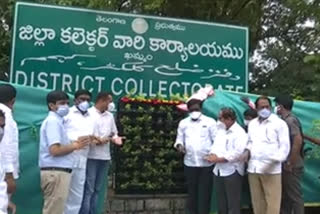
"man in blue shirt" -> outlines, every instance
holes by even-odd
[[[63,117],[67,115],[69,110],[69,99],[67,94],[61,91],[52,91],[47,96],[47,102],[49,113],[47,117],[43,122],[40,131],[39,163],[41,179],[41,188],[43,192],[44,198],[43,214],[62,214],[64,209],[66,199],[67,199],[70,182],[73,163],[73,157],[72,152],[82,148],[88,144],[90,140],[88,137],[81,137],[71,143],[68,138],[64,126]]]

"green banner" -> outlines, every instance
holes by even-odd
[[[18,182],[17,192],[14,196],[14,200],[18,208],[18,214],[40,214],[42,206],[42,196],[40,188],[40,177],[38,165],[39,133],[40,126],[47,113],[46,97],[48,90],[39,89],[17,85],[15,85],[18,91],[14,112],[14,116],[18,123],[20,138],[19,149],[20,147],[20,157],[21,173]],[[306,154],[305,163],[305,172],[303,182],[303,186],[305,203],[309,204],[316,204],[320,202],[320,193],[319,195],[320,184],[318,168],[320,163],[320,147],[307,144],[306,147],[312,150]],[[240,124],[242,120],[242,114],[246,107],[240,99],[242,94],[227,92],[217,91],[215,96],[208,99],[204,104],[204,110],[206,114],[215,118],[218,112],[221,107],[233,107],[237,113]],[[294,112],[300,119],[304,128],[304,132],[310,135],[320,137],[320,103],[295,101]],[[246,94],[254,100],[257,95],[250,95]],[[215,203],[215,199],[213,199],[213,204]],[[215,210],[213,205],[212,210]]]
[[[59,88],[67,92],[73,92],[81,88],[89,89],[95,93],[102,90],[111,91],[117,98],[130,93],[135,94],[141,94],[152,97],[158,94],[167,97],[173,94],[191,94],[207,84],[211,84],[216,88],[235,91],[247,92],[248,70],[248,28],[244,27],[204,22],[130,14],[98,11],[77,8],[19,2],[16,4],[13,34],[13,41],[11,67],[11,82],[23,85],[47,89]]]

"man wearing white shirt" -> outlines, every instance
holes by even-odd
[[[7,184],[5,180],[5,173],[3,163],[4,162],[0,161],[0,214],[7,214],[8,204],[8,203]],[[0,143],[2,140],[4,135],[5,121],[5,116],[4,112],[0,110]]]
[[[122,144],[121,138],[117,137],[117,133],[118,133],[114,118],[112,113],[108,112],[109,105],[112,103],[112,94],[105,92],[100,92],[97,96],[95,103],[95,105],[88,110],[89,112],[97,123],[97,131],[96,136],[100,138],[100,143],[95,145],[90,145],[87,163],[86,178],[84,196],[81,207],[80,214],[97,214],[97,209],[98,196],[102,188],[104,179],[108,172],[111,162],[110,147],[110,143]]]
[[[65,118],[64,124],[68,137],[71,141],[75,141],[82,136],[86,136],[93,139],[93,137],[95,130],[95,122],[88,110],[90,106],[89,102],[91,101],[91,93],[87,90],[78,90],[75,94],[74,106],[70,108],[68,115]],[[89,150],[89,146],[87,146],[82,149],[74,152],[74,160],[71,179],[69,192],[67,200],[64,211],[64,214],[78,214],[80,210],[83,198],[84,188],[86,177],[86,168],[87,158]]]
[[[233,109],[229,108],[222,108],[219,114],[218,128],[214,143],[211,149],[210,154],[207,158],[211,163],[216,163],[213,172],[215,176],[214,180],[216,189],[218,204],[218,214],[240,214],[240,205],[241,195],[242,177],[244,174],[244,163],[238,160],[239,156],[243,153],[246,147],[248,138],[245,131],[236,121],[236,115]]]
[[[267,97],[262,96],[256,99],[256,105],[258,114],[258,118],[254,119],[249,123],[248,132],[249,139],[246,154],[249,154],[248,170],[249,176],[249,182],[253,207],[255,214],[279,214],[280,210],[281,196],[281,164],[286,160],[290,150],[290,145],[289,130],[287,125],[284,121],[274,114],[271,113],[271,100]]]
[[[2,158],[4,162],[3,166],[6,174],[6,179],[9,197],[9,199],[16,189],[15,179],[18,179],[19,175],[19,136],[17,124],[13,117],[12,111],[14,107],[17,92],[15,88],[11,85],[7,84],[0,84],[0,108],[5,114],[5,119],[6,127],[4,130],[4,134],[1,145],[0,144]]]
[[[209,154],[211,146],[213,145],[216,133],[216,121],[202,114],[201,109],[203,100],[191,99],[187,104],[190,116],[180,121],[178,128],[176,142],[174,146],[179,151],[185,153],[184,158],[184,170],[187,183],[188,192],[187,209],[189,214],[208,214],[210,211],[210,205],[212,190],[212,174],[213,164],[204,159]],[[199,200],[199,195],[200,193],[203,199]]]

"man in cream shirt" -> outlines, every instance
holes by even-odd
[[[70,108],[68,115],[65,118],[64,123],[65,127],[68,137],[71,141],[75,141],[80,137],[85,137],[90,138],[91,144],[94,140],[95,127],[95,122],[92,116],[88,111],[89,106],[90,106],[89,102],[91,101],[91,93],[87,90],[78,90],[75,94],[74,106]],[[74,160],[71,179],[69,192],[67,200],[64,211],[64,214],[78,214],[80,209],[83,198],[84,187],[86,178],[86,168],[87,158],[89,150],[89,146],[87,146],[82,149],[74,152]]]
[[[247,170],[249,174],[249,182],[253,207],[255,214],[279,214],[280,210],[281,196],[281,177],[282,167],[281,169],[282,162],[286,161],[288,155],[290,150],[290,145],[289,130],[287,125],[284,121],[274,114],[271,113],[271,100],[267,97],[262,96],[256,99],[256,106],[259,117],[254,119],[249,123],[248,130],[249,141],[244,156],[249,156],[248,168]]]
[[[122,145],[122,138],[117,136],[118,133],[114,118],[112,113],[108,112],[109,106],[112,102],[112,94],[105,92],[101,92],[96,96],[95,106],[91,107],[88,111],[92,116],[96,122],[97,128],[96,136],[99,137],[100,141],[99,143],[94,145],[90,145],[90,148],[88,156],[86,174],[86,180],[85,185],[84,196],[81,207],[80,214],[97,214],[97,209],[98,195],[102,189],[103,183],[108,174],[111,163],[110,147],[110,143],[114,143],[118,145]]]
[[[246,147],[248,138],[245,131],[236,121],[236,115],[233,109],[229,108],[221,108],[219,115],[219,119],[217,127],[218,128],[214,144],[211,149],[210,154],[207,158],[208,162],[216,163],[213,171],[215,176],[214,180],[216,189],[218,205],[218,214],[240,214],[241,189],[242,183],[242,178],[244,174],[244,163],[238,160],[239,156],[243,153]]]

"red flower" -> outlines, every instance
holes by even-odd
[[[152,99],[152,104],[157,105],[160,103],[159,100],[155,99]]]
[[[130,102],[130,98],[126,97],[123,97],[122,96],[121,101],[125,103]]]

